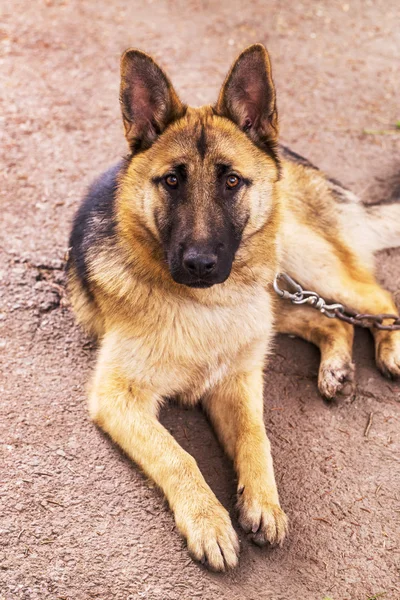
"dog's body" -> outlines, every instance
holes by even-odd
[[[216,106],[191,109],[181,104],[166,77],[150,58],[137,51],[129,51],[123,57],[121,98],[126,134],[133,154],[104,175],[93,186],[75,219],[68,270],[71,300],[81,323],[102,340],[90,394],[90,416],[162,487],[192,554],[218,571],[237,564],[238,543],[228,515],[207,486],[195,462],[156,420],[160,402],[173,396],[190,405],[201,401],[238,473],[239,522],[258,544],[283,542],[287,519],[280,507],[268,441],[263,424],[263,368],[275,328],[302,336],[321,348],[319,387],[324,396],[332,397],[352,386],[353,368],[351,359],[352,327],[305,309],[278,304],[270,285],[277,270],[287,271],[309,288],[362,312],[393,313],[397,310],[389,294],[377,285],[372,274],[373,251],[400,242],[400,206],[389,203],[378,216],[364,207],[353,194],[284,147],[277,153],[277,116],[268,55],[258,44],[241,55],[227,78]],[[400,332],[375,332],[378,364],[386,374],[400,375]]]

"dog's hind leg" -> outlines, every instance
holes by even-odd
[[[316,291],[326,299],[341,303],[359,313],[376,314],[390,314],[399,315],[398,310],[390,293],[383,289],[369,272],[360,270],[352,276],[344,271],[338,274],[331,273],[328,288],[322,279],[315,286]],[[375,343],[375,354],[377,366],[384,375],[395,378],[400,376],[400,331],[388,331],[371,328]],[[319,337],[319,325],[316,332],[309,333],[308,328],[300,323],[296,324],[297,319],[295,313],[290,310],[300,310],[289,305],[284,310],[281,303],[278,309],[278,331],[295,334],[315,343],[321,348],[321,356],[323,360],[324,353],[318,341]],[[309,324],[310,330],[314,329],[312,323],[321,322],[324,331],[329,326],[340,336],[341,327],[348,327],[336,319],[331,320],[308,307],[304,307],[304,313],[297,312],[297,315],[306,315],[305,311],[312,311]],[[293,317],[286,322],[284,314],[289,314]],[[342,345],[338,339],[334,346],[338,348]],[[292,327],[297,327],[298,334]]]
[[[338,285],[335,300],[355,310],[359,313],[376,314],[393,314],[397,316],[399,313],[393,298],[390,293],[382,288],[371,275],[367,278],[353,278],[349,277],[342,285]],[[380,330],[376,328],[370,328],[375,340],[375,355],[377,366],[383,374],[390,378],[396,378],[400,377],[400,331],[394,331]],[[388,321],[384,321],[384,324],[391,323]]]
[[[124,450],[163,491],[174,513],[177,526],[181,533],[186,538],[189,551],[194,558],[204,563],[213,570],[220,571],[236,566],[238,561],[239,543],[227,512],[217,499],[205,481],[193,457],[186,452],[160,423],[157,418],[159,399],[154,393],[138,386],[122,372],[119,365],[123,363],[116,346],[107,347],[107,336],[103,341],[89,400],[89,408],[92,419]]]
[[[250,534],[256,544],[263,545],[269,542],[279,544],[283,542],[287,529],[287,518],[280,506],[274,473],[269,441],[266,434],[263,418],[263,380],[262,363],[255,370],[240,373],[234,372],[226,379],[203,398],[203,405],[227,454],[233,459],[238,476],[238,501],[239,521],[243,529]],[[262,362],[263,353],[261,353],[261,360],[256,362]]]
[[[336,319],[330,319],[308,306],[294,306],[283,301],[277,305],[276,324],[277,330],[281,333],[296,335],[316,345],[320,349],[321,357],[318,379],[318,385],[321,395],[329,399],[342,395],[347,396],[353,394],[354,367],[352,361],[353,327]]]

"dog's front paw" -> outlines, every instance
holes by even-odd
[[[238,564],[239,546],[238,537],[233,527],[228,513],[216,499],[208,499],[198,508],[198,498],[196,498],[197,509],[186,502],[183,509],[175,511],[176,522],[180,531],[186,539],[189,552],[194,559],[199,561],[213,571],[223,571],[234,567]]]
[[[319,370],[318,381],[318,387],[321,394],[324,398],[332,399],[340,395],[349,397],[354,395],[354,365],[350,359],[344,359],[338,356],[327,359],[321,362]]]
[[[257,493],[251,493],[245,488],[238,491],[238,498],[237,505],[239,516],[239,522],[244,531],[250,534],[250,537],[256,545],[263,546],[269,543],[273,545],[281,545],[288,531],[288,519],[279,504],[269,501],[267,494]]]
[[[376,349],[376,364],[384,376],[391,378],[400,378],[400,331],[396,331],[394,332],[385,332],[377,344]]]

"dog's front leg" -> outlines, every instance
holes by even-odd
[[[205,481],[193,457],[184,451],[157,419],[159,400],[154,393],[141,389],[119,372],[117,367],[106,364],[99,360],[89,401],[89,407],[92,419],[124,450],[163,491],[174,513],[178,528],[187,541],[189,551],[194,558],[204,563],[213,570],[220,571],[236,566],[238,559],[239,545],[237,535],[233,528],[227,511],[219,502]]]
[[[239,521],[243,529],[250,534],[256,544],[263,545],[269,542],[273,544],[281,544],[287,531],[287,518],[280,506],[274,473],[269,441],[266,434],[263,418],[263,374],[261,368],[257,370],[233,375],[204,398],[203,404],[228,455],[233,459],[238,477],[238,501]]]

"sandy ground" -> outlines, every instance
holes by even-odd
[[[363,134],[363,129],[388,130],[400,117],[399,96],[400,36],[397,0],[332,2],[214,1],[18,0],[0,3],[0,135],[1,139],[0,322],[2,478],[0,600],[66,600],[191,599],[336,600],[399,599],[399,451],[400,386],[382,379],[374,367],[372,342],[364,331],[356,336],[357,394],[354,402],[323,403],[316,390],[318,351],[300,340],[279,339],[266,373],[265,423],[272,442],[282,503],[291,520],[290,538],[281,550],[258,550],[243,535],[240,568],[226,575],[211,574],[191,562],[160,492],[88,421],[84,388],[94,361],[94,348],[76,326],[69,309],[62,304],[62,265],[72,216],[89,181],[125,151],[118,105],[119,54],[132,44],[152,53],[169,72],[185,100],[197,104],[213,101],[231,60],[245,46],[258,40],[267,44],[272,56],[280,110],[283,140],[370,201],[390,194],[391,177],[400,168],[400,134]],[[161,414],[164,424],[196,458],[207,480],[233,516],[235,477],[201,412],[170,407]],[[379,279],[400,295],[400,252],[391,250],[379,257]],[[364,431],[372,413],[372,423],[367,438]]]

